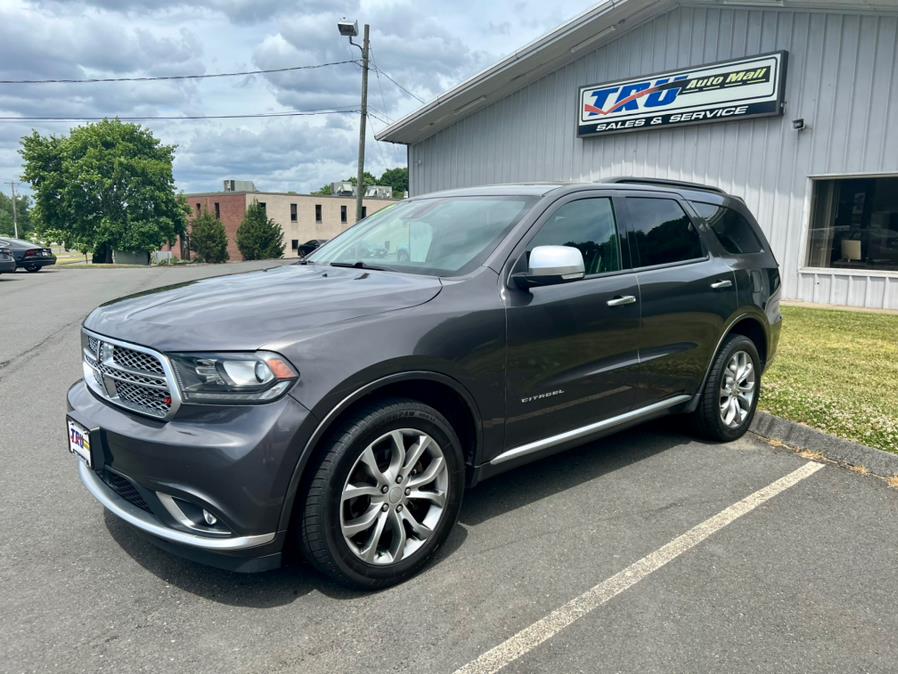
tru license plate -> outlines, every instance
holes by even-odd
[[[67,419],[67,423],[69,440],[69,450],[87,463],[88,467],[92,467],[91,455],[90,436],[89,431],[81,425],[71,419]]]

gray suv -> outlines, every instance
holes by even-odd
[[[297,264],[168,287],[107,303],[88,315],[82,330],[83,378],[68,391],[68,440],[86,489],[108,509],[174,553],[243,572],[279,567],[288,551],[296,550],[321,571],[355,588],[378,588],[403,580],[425,566],[455,524],[465,489],[497,473],[660,415],[685,414],[701,435],[724,442],[745,434],[756,409],[762,373],[775,355],[780,326],[778,265],[762,232],[741,199],[701,185],[621,177],[596,184],[523,184],[455,190],[405,200],[365,219]]]

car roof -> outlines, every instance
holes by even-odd
[[[38,244],[24,240],[7,237],[0,237],[0,241],[6,242],[13,246],[22,247],[43,247]]]
[[[581,182],[551,182],[498,184],[473,187],[459,188],[429,193],[413,198],[420,199],[444,197],[485,196],[529,196],[542,197],[554,192],[566,193],[598,188],[617,189],[623,188],[636,191],[671,192],[690,200],[703,201],[719,204],[732,197],[721,189],[696,183],[649,178],[612,177],[591,183]]]

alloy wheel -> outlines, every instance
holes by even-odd
[[[745,351],[739,350],[732,354],[723,373],[720,391],[720,418],[728,428],[737,428],[742,425],[750,413],[756,392],[756,374],[751,356]]]
[[[438,443],[428,434],[416,429],[402,428],[383,434],[365,448],[355,462],[343,487],[340,506],[340,523],[343,536],[350,550],[360,559],[370,564],[385,565],[394,564],[413,555],[432,535],[442,517],[449,487],[449,471],[443,452]]]

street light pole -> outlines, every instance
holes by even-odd
[[[361,221],[363,210],[364,186],[364,169],[367,113],[369,55],[369,38],[370,26],[366,23],[363,28],[363,40],[361,45],[353,41],[353,37],[358,37],[358,22],[344,17],[337,22],[337,27],[340,35],[348,38],[350,43],[360,49],[361,53],[362,79],[357,173],[356,198],[356,222]]]
[[[12,211],[14,227],[14,238],[18,239],[17,218],[16,198],[15,187],[15,181],[10,182],[11,187],[12,199]]]
[[[358,148],[358,157],[356,201],[356,222],[362,219],[363,209],[363,199],[365,190],[363,181],[365,156],[367,109],[368,83],[369,57],[369,25],[365,24],[363,30],[363,43],[361,47],[362,55],[362,74],[361,97],[359,143]]]

